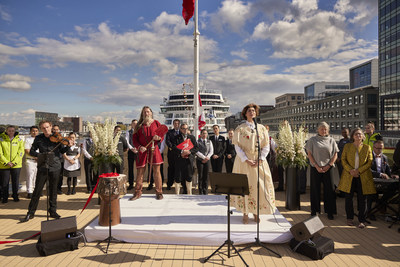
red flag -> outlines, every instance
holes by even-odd
[[[198,94],[199,106],[202,107],[202,103],[200,95],[200,93]]]
[[[202,111],[202,112],[198,119],[198,129],[201,130],[206,124],[204,111]]]
[[[178,149],[185,150],[189,150],[193,148],[194,146],[192,142],[191,143],[190,139],[185,139],[187,140],[183,142],[178,145],[177,146]]]
[[[158,135],[159,137],[163,137],[168,131],[168,127],[165,125],[161,125],[156,129],[155,134]]]
[[[192,17],[194,14],[195,4],[195,0],[183,0],[183,5],[182,3],[183,8],[182,11],[182,15],[185,21],[186,26],[187,25],[189,21]]]

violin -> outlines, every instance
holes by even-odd
[[[69,145],[69,141],[72,140],[68,137],[64,137],[59,133],[53,133],[50,137],[50,141],[56,143],[60,143],[64,145]]]

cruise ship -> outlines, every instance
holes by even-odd
[[[160,106],[161,114],[163,114],[165,118],[165,125],[167,125],[169,129],[173,128],[173,120],[177,119],[188,124],[190,129],[194,129],[194,116],[193,103],[194,93],[193,84],[183,84],[182,89],[180,90],[170,91],[168,97],[163,99],[163,102]],[[224,118],[228,116],[230,106],[227,104],[227,100],[222,96],[222,92],[219,90],[214,90],[206,89],[205,85],[201,85],[199,90],[202,106],[199,110],[199,116],[204,109],[204,112],[206,124],[204,128],[211,132],[213,125],[219,125],[221,133],[226,132],[225,122]]]

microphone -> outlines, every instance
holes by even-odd
[[[255,124],[256,127],[257,125],[257,123],[256,118],[253,118],[253,120]]]

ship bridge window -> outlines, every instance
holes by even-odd
[[[200,94],[200,98],[203,99],[219,99],[219,100],[221,99],[220,95],[204,95]]]

